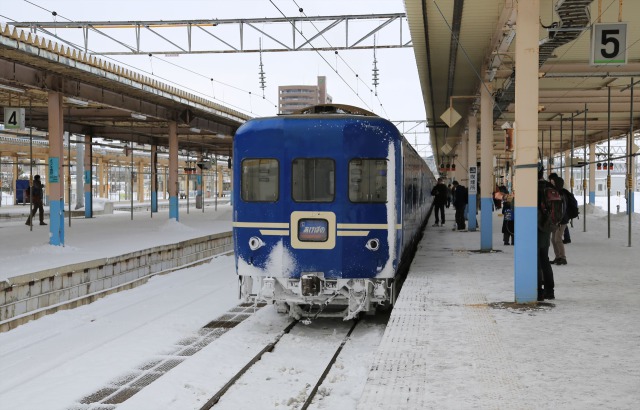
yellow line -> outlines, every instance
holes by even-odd
[[[367,236],[369,233],[369,231],[338,231],[337,234],[337,236]]]
[[[387,229],[389,225],[385,224],[337,224],[337,228],[340,229]],[[402,229],[402,224],[396,224],[396,229]]]
[[[260,230],[260,234],[262,235],[269,236],[287,236],[289,235],[289,231],[287,230]]]
[[[282,228],[289,229],[289,223],[277,223],[255,222],[233,222],[233,227],[244,228]]]

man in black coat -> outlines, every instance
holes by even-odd
[[[44,221],[43,194],[43,186],[40,179],[40,175],[35,175],[34,178],[33,185],[31,188],[30,200],[32,204],[32,211],[26,222],[26,225],[31,225],[31,220],[38,210],[39,212],[39,217],[40,225],[47,225]]]
[[[431,192],[431,195],[434,196],[434,206],[435,220],[434,227],[440,226],[444,226],[445,222],[445,206],[447,202],[448,192],[447,188],[443,182],[443,178],[438,178],[437,184],[434,187]]]
[[[467,188],[461,185],[457,181],[453,181],[453,204],[456,210],[455,214],[455,218],[457,226],[457,230],[465,230],[466,228],[464,211],[466,206],[468,202],[468,192]],[[452,229],[456,231],[456,228]]]
[[[554,187],[552,184],[544,179],[544,170],[541,164],[538,165],[538,187],[537,191],[538,203],[538,236],[537,242],[538,252],[538,301],[542,301],[545,299],[555,299],[554,290],[554,279],[553,270],[549,258],[549,248],[551,243],[550,239],[551,233],[542,229],[544,219],[548,217],[543,211],[544,193],[546,187]]]

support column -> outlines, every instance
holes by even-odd
[[[151,159],[150,163],[151,181],[151,213],[158,213],[158,198],[157,194],[158,188],[158,180],[157,157],[157,145],[151,145]]]
[[[469,204],[477,204],[477,122],[477,117],[474,115],[469,118],[467,152],[468,150],[467,161],[467,169],[469,173]],[[470,212],[468,218],[468,231],[477,231],[477,221],[476,212]]]
[[[169,210],[169,218],[179,221],[178,185],[178,147],[177,124],[176,122],[169,122],[169,174],[168,178]]]
[[[84,198],[85,214],[85,218],[93,218],[92,202],[93,182],[92,153],[92,136],[85,136],[84,143],[85,147],[84,154]]]
[[[570,151],[565,151],[564,155],[565,157],[565,167],[564,172],[565,188],[572,192],[573,194],[573,189],[574,183],[572,179],[571,172],[571,151],[569,150]]]
[[[596,190],[596,166],[595,161],[596,145],[596,143],[589,144],[589,185],[588,183],[589,189],[589,204],[595,204]]]
[[[492,247],[493,228],[492,226],[493,200],[492,196],[494,186],[493,169],[493,100],[491,95],[492,89],[492,83],[485,82],[481,87],[481,174],[480,181],[481,185],[480,190],[481,226],[481,251],[490,251]]]
[[[12,169],[13,169],[12,176],[12,183],[11,187],[14,194],[14,201],[13,205],[17,205],[17,190],[18,170],[18,160],[19,158],[16,154],[13,158],[14,163]],[[45,203],[47,203],[46,200]]]
[[[103,158],[99,157],[98,159],[97,157],[97,168],[99,188],[98,191],[98,196],[101,198],[107,198],[106,191],[106,182],[104,176],[104,165]]]
[[[538,253],[537,236],[537,180],[538,146],[538,104],[539,96],[538,75],[539,53],[538,39],[539,31],[539,0],[518,1],[516,48],[515,126],[516,156],[517,164],[514,168],[515,176],[514,192],[516,197],[515,218],[515,302],[520,303],[531,303],[537,300]]]
[[[144,165],[142,160],[141,159],[138,163],[137,172],[137,192],[138,202],[143,203],[145,198],[144,195]]]
[[[49,242],[51,245],[64,246],[64,174],[63,165],[64,161],[63,126],[63,107],[62,94],[57,92],[49,92],[48,97],[48,120],[49,142],[48,175],[47,181],[48,185],[50,213],[50,237]]]

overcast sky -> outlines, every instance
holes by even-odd
[[[328,92],[335,102],[365,107],[392,121],[425,119],[424,109],[413,50],[406,49],[377,49],[376,55],[379,72],[378,98],[372,92],[373,50],[353,51],[340,51],[340,59],[332,52],[321,52],[326,62],[315,51],[263,53],[262,58],[266,80],[266,87],[263,100],[259,80],[259,53],[236,53],[170,56],[112,56],[114,63],[129,67],[165,82],[255,116],[274,115],[276,111],[278,85],[303,84],[316,84],[317,75],[327,76]],[[118,21],[255,18],[262,17],[303,16],[298,10],[301,6],[305,15],[309,16],[405,12],[403,0],[321,0],[230,0],[197,1],[193,0],[108,0],[16,0],[0,11],[0,21]],[[135,47],[134,29],[108,30],[108,33]],[[426,144],[428,139],[423,125],[406,134],[411,143]],[[81,30],[57,30],[59,35],[79,45],[83,44]],[[379,34],[378,42],[384,37],[398,40],[399,24],[394,23]],[[163,31],[186,47],[186,28]],[[89,49],[104,50],[104,39],[93,33],[89,37]],[[344,29],[326,37],[333,46],[344,42]],[[153,35],[143,30],[141,48],[151,47],[156,43]],[[307,38],[317,34],[316,28],[308,23],[301,28]],[[215,40],[202,37],[198,40],[194,35],[194,48],[206,48],[201,42]],[[360,37],[357,27],[354,23],[350,27],[350,41]],[[281,36],[289,43],[292,30],[289,26]],[[325,39],[316,39],[313,44],[319,47],[327,47]],[[403,39],[411,38],[406,23],[403,29]],[[255,43],[259,41],[257,36],[248,37],[244,42]],[[263,47],[268,47],[271,40],[263,38]],[[273,33],[273,27],[263,26],[263,30]],[[360,26],[359,31],[370,30],[365,26]],[[109,42],[109,48],[114,49],[114,42]],[[258,47],[256,43],[245,47]]]

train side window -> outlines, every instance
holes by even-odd
[[[276,202],[279,197],[279,162],[275,159],[257,158],[255,159],[244,159],[242,163],[241,188],[241,196],[244,201],[249,202]]]
[[[295,202],[330,202],[334,201],[335,195],[335,163],[333,159],[321,158],[295,158],[292,163],[292,197]]]
[[[359,159],[352,159],[349,163],[349,199],[353,202],[366,202],[383,203],[387,201],[387,163],[386,159]]]

